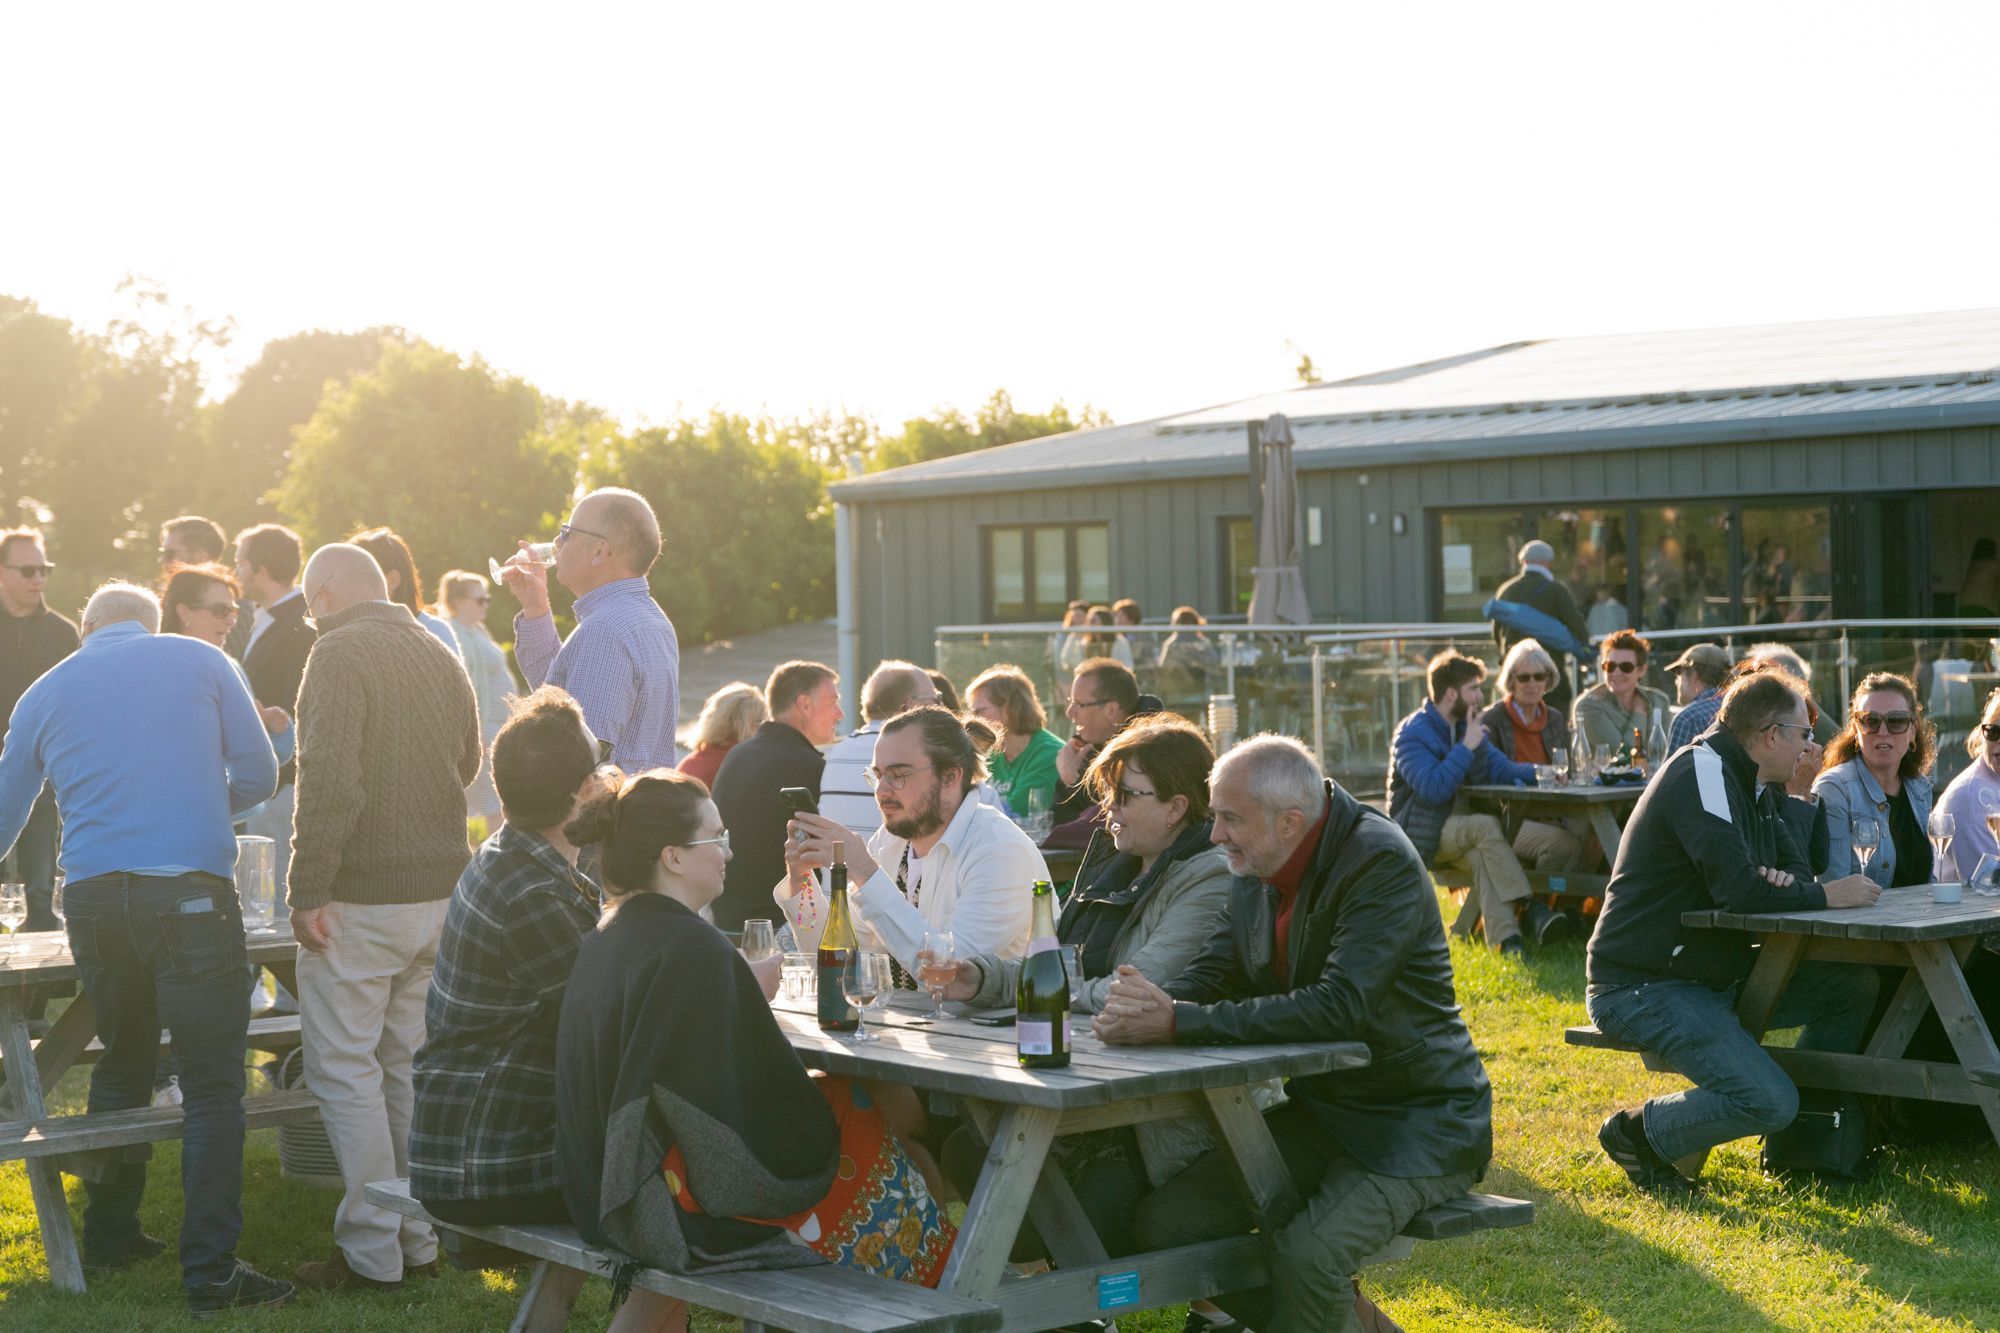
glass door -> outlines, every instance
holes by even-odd
[[[1918,619],[1930,615],[1930,537],[1926,497],[1920,494],[1838,497],[1834,504],[1833,613],[1841,619]]]

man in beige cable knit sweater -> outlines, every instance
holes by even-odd
[[[430,1228],[365,1203],[365,1184],[406,1175],[414,1054],[424,1041],[426,996],[447,903],[469,858],[463,794],[481,765],[481,740],[472,688],[461,662],[404,607],[389,601],[384,574],[370,553],[354,545],[320,547],[306,566],[301,588],[318,630],[298,696],[298,770],[290,884],[293,927],[301,946],[298,975],[305,1068],[341,1169],[345,1193],[336,1213],[332,1258],[299,1265],[296,1280],[308,1289],[345,1290],[395,1288],[406,1274],[436,1275],[438,1242]]]

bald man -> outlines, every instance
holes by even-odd
[[[617,487],[591,492],[577,503],[558,535],[555,577],[575,595],[576,626],[566,641],[558,637],[550,610],[546,567],[536,563],[509,563],[501,579],[522,605],[515,619],[516,655],[530,688],[554,683],[579,701],[593,734],[612,745],[608,759],[630,773],[677,764],[678,644],[673,624],[651,595],[646,577],[662,551],[659,520],[642,495]]]
[[[480,768],[481,740],[472,687],[458,658],[389,595],[383,571],[366,549],[345,543],[323,547],[308,561],[302,581],[305,609],[318,628],[298,696],[298,777],[290,890],[294,931],[300,943],[298,982],[305,1067],[342,1172],[345,1193],[336,1213],[332,1257],[299,1265],[295,1279],[303,1287],[339,1292],[396,1288],[407,1272],[435,1273],[437,1240],[429,1227],[365,1203],[365,1183],[406,1175],[414,1054],[423,1041],[426,996],[447,903],[469,858],[463,793]]]

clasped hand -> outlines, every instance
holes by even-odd
[[[1104,1004],[1092,1022],[1092,1031],[1099,1039],[1112,1044],[1155,1044],[1171,1042],[1174,1034],[1173,999],[1130,965],[1121,965],[1116,972]]]

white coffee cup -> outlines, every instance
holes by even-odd
[[[1940,882],[1931,885],[1934,904],[1956,904],[1962,901],[1963,886],[1955,882],[1948,883]]]

